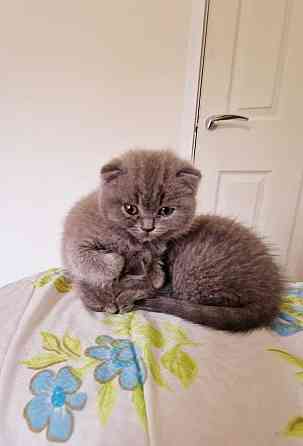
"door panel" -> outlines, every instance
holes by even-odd
[[[303,224],[299,205],[302,192],[303,164],[301,110],[303,99],[303,61],[301,55],[303,5],[302,1],[272,0],[265,2],[258,0],[232,0],[228,2],[221,0],[212,0],[210,4],[200,110],[200,115],[195,163],[201,168],[203,176],[199,199],[200,211],[231,216],[254,228],[271,242],[291,279],[303,278],[303,263],[302,246],[296,241],[300,239],[299,226]],[[247,124],[240,121],[225,121],[212,130],[205,129],[205,120],[209,115],[231,112],[249,117]]]
[[[233,64],[231,68],[230,93],[230,109],[244,110],[257,115],[273,115],[277,110],[276,106],[279,98],[281,72],[283,67],[286,45],[286,39],[289,22],[288,18],[289,12],[289,2],[285,0],[270,0],[263,3],[261,8],[259,1],[249,1],[239,2],[237,12],[238,18],[235,31],[235,37],[233,49]]]
[[[248,171],[244,172],[238,171],[220,171],[218,175],[216,196],[215,201],[215,214],[229,215],[239,219],[249,226],[257,228],[260,223],[264,209],[264,192],[270,171]]]

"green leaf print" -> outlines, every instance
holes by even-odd
[[[176,325],[168,321],[164,324],[164,327],[167,332],[172,339],[177,343],[185,343],[189,341],[189,339],[185,331]]]
[[[70,280],[62,274],[63,270],[59,268],[52,268],[48,270],[34,282],[34,287],[36,288],[40,288],[44,286],[53,281],[53,284],[58,293],[68,293],[72,288],[72,284]]]
[[[111,414],[117,399],[117,395],[118,393],[116,385],[111,381],[100,385],[97,398],[97,405],[99,418],[102,425],[106,424]]]
[[[78,357],[82,356],[81,355],[81,342],[78,338],[70,336],[67,332],[66,332],[63,338],[63,346],[70,352],[74,355]]]
[[[274,352],[276,353],[288,362],[301,368],[303,368],[303,359],[300,358],[300,357],[292,355],[289,353],[285,351],[278,349],[268,349],[268,351]]]
[[[303,373],[301,370],[300,372],[298,372],[294,375],[301,381],[303,381]]]
[[[32,358],[31,359],[22,361],[21,363],[32,369],[42,369],[65,361],[68,359],[66,355],[62,354],[59,354],[55,352],[50,352],[52,353],[43,353]]]
[[[151,349],[147,346],[146,345],[143,351],[143,355],[144,359],[147,364],[153,378],[156,383],[161,387],[163,387],[169,389],[169,387],[162,375],[161,369]]]
[[[298,416],[292,419],[284,430],[283,433],[287,436],[292,437],[303,438],[303,417]],[[285,351],[278,349],[270,348],[268,351],[276,353],[282,358],[291,364],[303,369],[303,359],[297,356],[291,354]],[[296,378],[303,382],[303,371],[301,370],[295,374]]]
[[[41,337],[42,335],[43,341],[42,346],[45,350],[52,351],[56,352],[60,354],[62,353],[61,349],[60,342],[59,338],[55,335],[49,332],[43,331],[45,332],[41,332]]]
[[[125,337],[131,336],[132,332],[132,325],[135,314],[133,313],[130,313],[126,314],[119,315],[121,314],[119,314],[107,317],[101,321],[106,325],[107,325],[111,327],[114,333],[120,336],[127,336]]]
[[[168,337],[172,339],[175,343],[181,345],[195,346],[199,346],[202,344],[193,341],[191,340],[190,339],[184,329],[183,329],[172,323],[168,321],[164,325],[164,327],[167,333]]]
[[[71,281],[68,279],[63,275],[59,276],[54,282],[54,286],[58,293],[69,293],[67,292],[71,291],[72,287]]]
[[[133,334],[137,335],[141,335],[145,337],[149,344],[150,343],[153,347],[158,348],[163,348],[165,345],[165,340],[161,332],[151,324],[149,323],[147,324],[141,324],[134,328],[135,333]]]
[[[184,388],[189,387],[193,382],[197,375],[198,371],[198,367],[194,360],[185,352],[181,349],[179,345],[177,345],[169,350],[162,356],[161,361],[162,365],[174,375],[179,379]]]
[[[141,423],[146,431],[147,431],[147,418],[146,407],[145,403],[143,387],[142,386],[138,386],[133,390],[132,395],[132,401],[133,403]]]
[[[301,305],[302,303],[302,297],[298,297],[293,295],[288,295],[284,297],[283,296],[283,300],[282,305],[287,304],[297,305]]]
[[[303,438],[303,417],[296,417],[289,422],[284,432],[285,435],[288,436],[300,438]]]
[[[22,365],[23,364],[30,368],[35,369],[42,369],[59,363],[64,362],[70,359],[80,359],[81,355],[81,344],[79,339],[71,336],[67,333],[63,336],[63,341],[61,342],[59,337],[52,333],[45,331],[41,332],[42,340],[42,348],[48,352],[39,354],[30,359],[22,361]]]
[[[52,268],[48,270],[40,277],[34,282],[34,286],[35,288],[39,288],[44,286],[50,282],[51,282],[53,278],[59,270],[58,268]]]

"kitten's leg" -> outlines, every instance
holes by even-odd
[[[125,313],[133,310],[135,302],[139,300],[152,297],[152,291],[153,289],[149,280],[143,275],[125,275],[117,284],[115,294],[116,294],[115,301],[116,306],[118,307],[119,313]]]
[[[101,248],[95,243],[81,243],[76,247],[76,252],[70,255],[66,264],[67,269],[71,271],[73,275],[76,279],[84,281],[99,288],[107,286],[120,276],[125,264],[125,259],[120,255],[118,253],[110,252]]]
[[[142,263],[142,268],[145,273],[146,279],[150,281],[150,285],[155,289],[160,289],[164,285],[165,279],[165,273],[163,269],[163,263],[159,256],[153,257],[152,252],[146,251],[143,256]]]
[[[150,267],[144,275],[128,275],[121,279],[118,286],[126,290],[121,291],[116,298],[115,302],[119,309],[120,314],[121,313],[132,311],[137,301],[144,299],[152,299],[156,292],[156,290],[161,289],[164,284],[166,276],[162,268],[163,266],[162,262],[157,260]],[[143,269],[147,269],[145,265],[143,263]]]
[[[124,313],[129,312],[133,310],[135,305],[135,302],[142,299],[147,298],[147,294],[142,290],[123,290],[115,299],[115,303],[118,308],[119,313]]]
[[[84,281],[80,281],[75,283],[76,292],[84,303],[86,307],[93,311],[97,312],[116,313],[118,312],[118,309],[114,302],[115,298],[112,291],[109,287],[105,288],[99,288],[88,283]]]
[[[81,299],[88,308],[94,311],[104,311],[112,313],[117,312],[117,308],[114,302],[114,294],[110,291],[114,281],[118,279],[125,265],[125,259],[120,255],[116,253],[107,251],[103,249],[95,242],[86,243],[82,242],[76,247],[76,252],[70,253],[69,260],[66,264],[67,270],[71,271],[72,278]]]
[[[156,261],[153,266],[150,274],[150,278],[153,288],[158,289],[162,288],[165,282],[165,277],[166,279],[165,273],[163,270],[163,263],[160,261]]]

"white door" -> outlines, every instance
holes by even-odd
[[[303,195],[302,191],[303,177],[303,63],[302,49],[303,35],[303,0],[210,0],[209,9],[197,143],[195,154],[195,162],[202,171],[203,176],[199,200],[200,211],[234,216],[267,237],[278,248],[279,258],[292,279],[303,279]],[[247,122],[238,120],[222,121],[212,130],[205,129],[205,121],[210,115],[237,114],[250,118]]]

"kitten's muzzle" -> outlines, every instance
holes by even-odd
[[[145,233],[149,233],[153,231],[155,228],[155,223],[153,218],[144,218],[142,221],[141,226],[141,230],[145,232]]]

